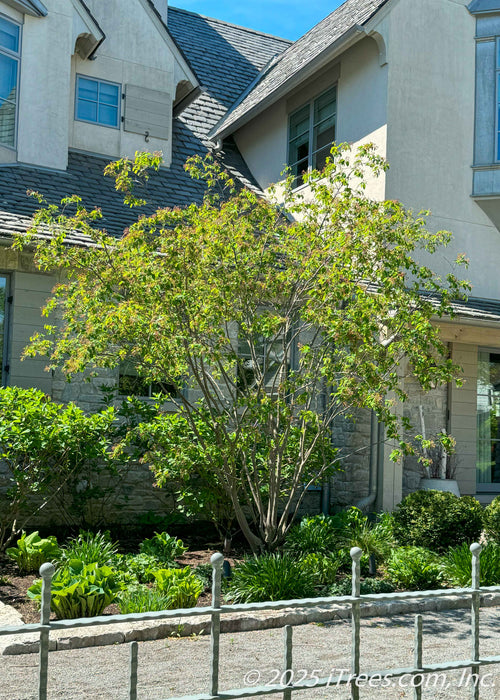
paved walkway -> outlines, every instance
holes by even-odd
[[[49,661],[49,698],[69,700],[125,700],[128,668],[128,645],[120,645],[50,653]],[[208,691],[209,639],[205,635],[191,638],[180,638],[140,643],[139,648],[139,700],[150,700]],[[221,639],[221,690],[271,682],[282,667],[283,630],[268,630],[224,634]],[[311,678],[314,672],[323,677],[349,667],[351,629],[349,621],[338,620],[330,623],[304,625],[294,628],[294,668],[296,673]],[[373,617],[362,621],[362,670],[369,670],[411,666],[413,657],[413,615],[402,615],[391,618]],[[469,613],[463,609],[438,613],[424,613],[424,663],[468,658],[470,654]],[[0,700],[36,700],[38,655],[30,655],[0,657]],[[423,689],[423,699],[470,700],[471,692],[460,672],[449,673],[434,685]],[[481,610],[481,655],[500,655],[500,608]],[[388,700],[413,699],[413,692],[407,680],[406,687],[395,681],[392,687],[361,687],[360,698],[368,700]],[[488,667],[482,671],[483,681],[480,700],[497,700],[500,696],[500,667]],[[333,688],[298,692],[293,698],[347,699],[349,695],[345,688]]]

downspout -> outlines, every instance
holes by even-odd
[[[374,505],[377,499],[379,475],[380,453],[380,443],[381,425],[378,421],[375,413],[372,409],[371,416],[370,441],[369,466],[368,495],[356,503],[356,507],[363,511]]]
[[[324,480],[322,484],[321,499],[321,511],[323,515],[328,516],[330,513],[330,500],[331,490],[330,479],[329,477]],[[322,410],[324,415],[326,411],[326,405],[327,401],[326,396],[326,390],[323,382],[323,391],[321,392],[322,402]]]

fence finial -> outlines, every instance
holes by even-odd
[[[53,576],[55,572],[55,568],[53,564],[48,562],[43,564],[42,564],[39,570],[40,575],[44,579],[51,579]]]
[[[222,553],[218,552],[217,552],[212,555],[210,562],[211,564],[214,569],[218,568],[222,568],[223,560],[224,562],[224,557]]]
[[[352,595],[356,597],[360,597],[360,561],[362,554],[362,550],[358,547],[353,547],[350,551],[350,555],[352,559]]]
[[[353,547],[350,551],[350,555],[353,560],[356,561],[360,561],[362,554],[362,550],[358,547]]]
[[[478,543],[474,543],[470,545],[470,550],[472,554],[472,589],[479,589],[480,585],[480,554],[482,550],[482,546]]]

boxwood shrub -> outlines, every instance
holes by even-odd
[[[449,548],[465,543],[469,544],[479,539],[483,525],[483,509],[477,500],[470,496],[458,497],[450,493],[430,490],[428,491],[417,491],[408,495],[399,505],[394,512],[393,525],[393,531],[397,544],[404,546],[418,546],[430,549],[436,552],[444,552]]]

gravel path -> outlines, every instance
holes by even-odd
[[[49,698],[69,700],[125,700],[127,696],[128,645],[51,652],[49,659]],[[180,695],[207,692],[210,638],[192,637],[139,643],[139,681],[138,696],[140,700],[157,700]],[[255,671],[251,679],[253,683],[265,684],[273,681],[273,670],[282,668],[283,629],[221,635],[221,690],[249,685],[245,678],[249,671]],[[324,625],[314,624],[294,627],[294,669],[307,671],[308,679],[315,669],[319,676],[328,676],[331,671],[349,668],[351,627],[349,621],[335,621]],[[380,669],[411,666],[413,657],[413,614],[391,618],[371,618],[362,621],[362,670]],[[424,613],[424,664],[470,657],[469,615],[467,611],[458,610],[439,613]],[[36,700],[38,655],[0,656],[0,700]],[[500,608],[481,610],[481,655],[500,655]],[[461,672],[451,672],[435,686],[423,688],[424,699],[470,700],[471,690],[464,685],[460,686]],[[360,687],[360,698],[368,700],[388,700],[413,697],[413,691],[407,678],[405,688],[393,681],[394,687]],[[500,696],[500,667],[491,666],[484,669],[480,700],[497,700]],[[334,687],[304,691],[294,694],[293,698],[331,698],[335,700],[350,698],[348,690]]]

